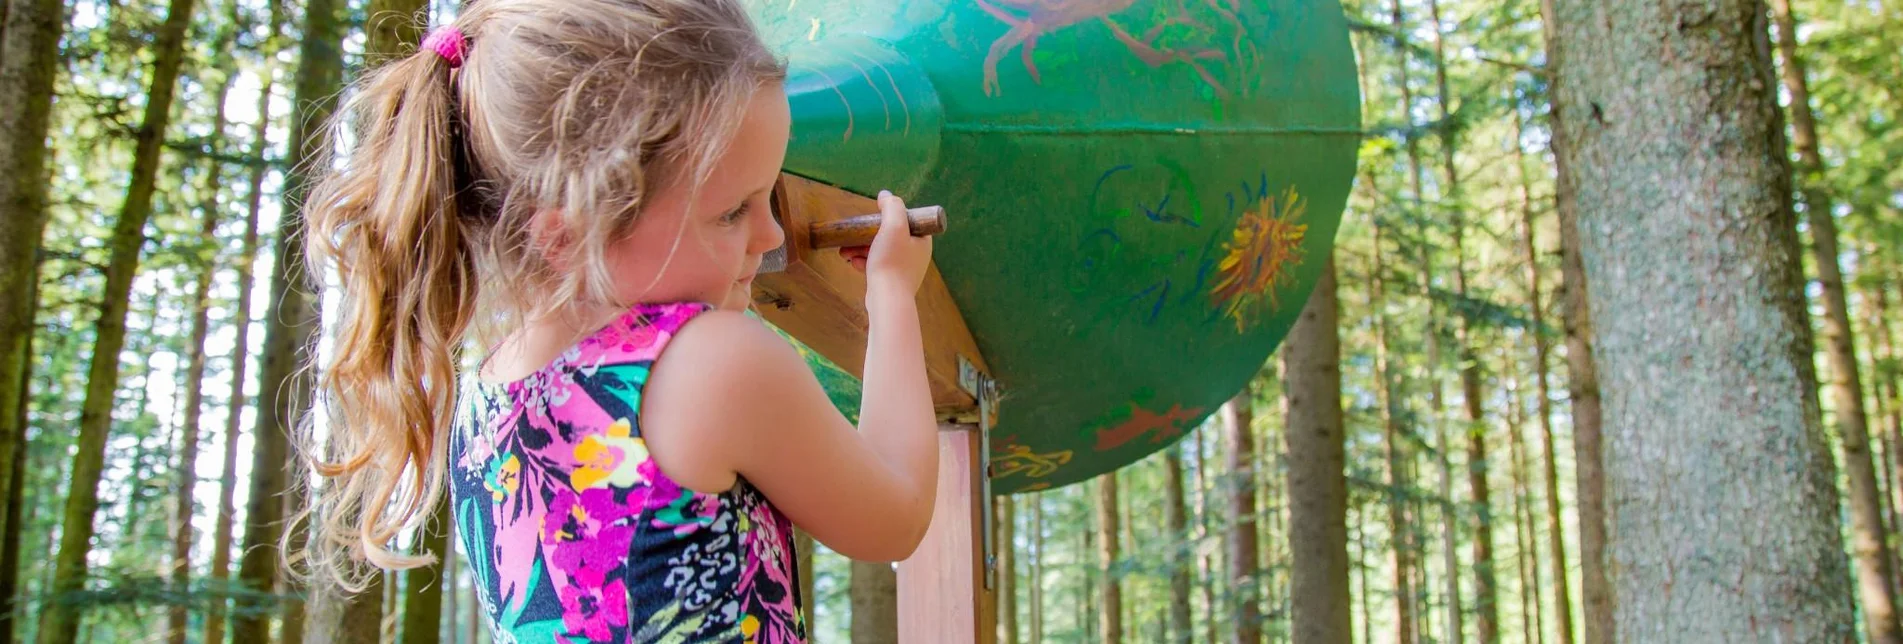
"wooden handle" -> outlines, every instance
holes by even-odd
[[[876,213],[812,224],[810,231],[811,247],[817,249],[862,246],[870,245],[879,230],[883,215]],[[934,205],[909,209],[908,216],[910,232],[913,236],[927,236],[942,233],[947,228],[946,216],[943,207]]]

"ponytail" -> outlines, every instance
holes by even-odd
[[[304,445],[309,454],[319,454],[315,470],[327,479],[307,516],[314,517],[307,561],[310,571],[331,578],[348,591],[361,591],[372,572],[363,562],[387,569],[415,568],[435,561],[430,553],[407,555],[392,551],[397,534],[441,501],[447,428],[453,417],[462,344],[474,314],[478,292],[468,219],[476,208],[458,203],[460,190],[469,183],[453,85],[454,61],[425,47],[372,72],[349,101],[336,127],[347,125],[356,138],[347,160],[318,183],[306,209],[310,263],[315,276],[334,275],[340,289],[329,361],[320,372],[319,392],[327,418],[326,446]]]
[[[404,569],[431,564],[431,554],[393,552],[397,534],[418,524],[441,500],[446,474],[447,429],[453,421],[465,337],[488,344],[496,332],[563,309],[577,300],[608,301],[613,290],[604,247],[631,229],[643,202],[666,182],[705,171],[740,120],[746,98],[766,81],[784,79],[784,69],[759,38],[738,0],[483,0],[466,4],[454,22],[476,38],[472,44],[454,30],[432,34],[415,53],[389,62],[357,81],[332,131],[354,137],[348,157],[317,182],[306,206],[308,252],[314,275],[332,281],[342,302],[329,316],[332,344],[317,381],[326,434],[320,447],[303,442],[324,482],[313,506],[292,520],[312,520],[309,544],[284,548],[292,574],[314,574],[347,590],[362,589],[375,568]]]

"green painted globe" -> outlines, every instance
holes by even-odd
[[[789,61],[788,93],[795,119],[785,171],[869,195],[888,188],[916,205],[942,204],[954,224],[937,242],[935,259],[1003,393],[991,436],[993,490],[1001,494],[1060,486],[1109,472],[1175,443],[1252,378],[1292,326],[1328,254],[1355,170],[1360,100],[1346,19],[1336,0],[752,0],[749,8],[771,45]],[[808,351],[835,400],[851,415],[858,384]]]

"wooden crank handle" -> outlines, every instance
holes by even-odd
[[[810,229],[810,246],[816,249],[867,246],[871,244],[880,227],[883,215],[875,213],[813,224]],[[910,232],[913,236],[929,236],[945,232],[947,224],[945,212],[942,206],[932,206],[909,208],[908,216]]]

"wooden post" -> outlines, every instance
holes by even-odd
[[[978,424],[941,424],[938,481],[933,520],[916,553],[898,565],[898,616],[901,641],[907,644],[993,644],[996,640],[995,597],[987,586],[984,547],[984,518],[989,506],[984,484],[982,435]]]

